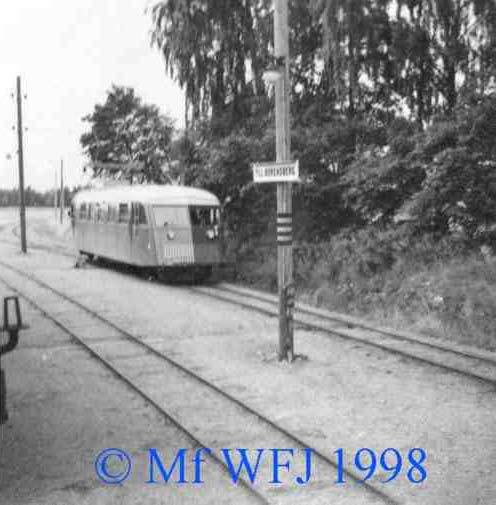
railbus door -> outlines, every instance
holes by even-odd
[[[132,227],[131,229],[129,204],[126,202],[121,202],[118,204],[117,217],[117,222],[115,228],[114,258],[122,262],[131,262],[131,235]]]
[[[151,266],[156,262],[152,236],[145,208],[141,203],[133,202],[131,208],[130,230],[131,248],[131,263],[142,266]]]
[[[220,211],[219,207],[213,206],[203,206],[193,205],[189,207],[194,245],[195,263],[202,265],[214,265],[220,263],[220,250],[219,229]]]

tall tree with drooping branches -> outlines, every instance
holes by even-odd
[[[251,96],[262,96],[266,93],[262,77],[268,57],[271,40],[269,0],[252,1],[248,0],[163,0],[156,3],[151,9],[152,22],[153,26],[151,36],[152,45],[159,48],[163,56],[167,73],[184,87],[187,101],[190,109],[188,116],[193,122],[206,117],[219,117],[227,106],[240,107],[244,98]]]

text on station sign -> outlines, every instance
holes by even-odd
[[[299,164],[297,160],[292,162],[256,163],[252,164],[254,182],[258,183],[269,182],[299,182]]]

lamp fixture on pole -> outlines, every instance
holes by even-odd
[[[285,59],[284,55],[279,57],[273,57],[272,60],[265,70],[262,75],[262,79],[268,84],[274,84],[284,77],[285,65]]]

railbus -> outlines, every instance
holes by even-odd
[[[155,269],[162,274],[184,271],[191,271],[196,277],[207,278],[211,273],[213,268],[221,263],[221,254],[219,230],[220,220],[220,205],[217,197],[208,191],[190,187],[167,185],[133,185],[82,191],[76,194],[72,202],[71,211],[74,238],[77,250],[91,259],[97,257],[148,269]]]

